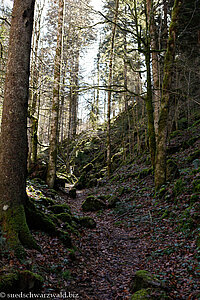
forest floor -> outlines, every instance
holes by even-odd
[[[67,293],[68,298],[86,300],[109,300],[130,299],[131,294],[130,287],[133,276],[137,270],[147,270],[166,283],[169,299],[197,300],[200,292],[199,278],[200,266],[200,251],[197,247],[197,239],[199,232],[199,194],[195,189],[200,179],[199,166],[195,166],[192,161],[188,161],[189,155],[200,146],[199,138],[193,145],[171,155],[177,161],[180,172],[180,178],[167,184],[160,193],[155,194],[152,172],[144,172],[144,176],[137,176],[144,169],[144,161],[138,161],[120,168],[114,173],[110,180],[106,179],[102,181],[100,185],[94,188],[77,191],[77,196],[74,200],[61,191],[57,201],[62,204],[67,203],[75,216],[91,216],[96,222],[96,229],[79,229],[80,234],[72,237],[75,251],[67,249],[58,238],[50,236],[40,231],[32,231],[42,249],[42,253],[32,250],[27,250],[28,257],[23,263],[17,261],[15,257],[10,257],[9,261],[3,260],[1,264],[1,269],[5,264],[9,268],[27,269],[42,275],[45,279],[42,292],[54,294]],[[91,194],[95,196],[108,195],[117,195],[118,201],[114,208],[104,209],[97,212],[82,212],[82,202]],[[62,299],[56,296],[50,299]]]
[[[170,299],[197,299],[197,294],[200,288],[198,279],[199,271],[198,254],[194,237],[187,232],[187,234],[177,230],[177,222],[175,219],[176,214],[180,213],[180,208],[164,201],[156,202],[152,192],[153,180],[152,175],[139,181],[131,179],[124,185],[128,192],[121,196],[120,203],[113,209],[103,210],[97,213],[91,213],[83,214],[94,218],[97,223],[96,229],[90,230],[84,230],[81,235],[81,239],[77,239],[76,246],[80,251],[77,255],[77,259],[72,263],[71,268],[72,279],[68,287],[80,295],[80,299],[130,299],[130,285],[132,277],[137,270],[147,270],[155,274],[168,285]],[[119,188],[119,182],[114,184],[107,183],[104,187],[92,190],[86,190],[79,193],[76,200],[65,199],[75,214],[82,215],[81,205],[87,195],[92,193],[97,195],[113,193]],[[181,205],[184,211],[184,199]],[[172,217],[171,219],[168,212],[172,212]]]
[[[57,239],[53,239],[41,233],[36,233],[36,238],[42,247],[43,254],[32,255],[32,265],[37,265],[44,276],[46,273],[46,278],[43,293],[67,292],[74,296],[79,295],[79,299],[104,300],[130,299],[130,284],[134,273],[138,270],[145,270],[149,271],[165,282],[169,289],[168,296],[172,299],[185,299],[196,300],[200,291],[199,280],[199,252],[196,245],[196,231],[191,229],[197,225],[193,219],[194,224],[187,226],[188,220],[184,221],[185,211],[189,206],[188,202],[191,197],[191,183],[199,174],[186,176],[188,186],[184,185],[181,195],[174,198],[173,185],[169,186],[164,197],[156,198],[153,186],[153,178],[151,174],[142,179],[132,178],[132,174],[139,169],[141,165],[135,165],[130,168],[121,168],[116,181],[105,181],[103,186],[79,191],[75,200],[64,195],[60,198],[62,203],[69,204],[73,213],[79,216],[90,216],[96,221],[97,225],[95,229],[81,229],[80,236],[72,238],[77,251],[69,257],[63,244]],[[81,205],[88,195],[118,194],[120,189],[123,192],[115,208],[92,212],[83,213]]]

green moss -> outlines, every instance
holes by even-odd
[[[66,213],[67,212],[69,214],[71,214],[71,211],[68,205],[66,204],[63,204],[59,205],[54,205],[50,207],[50,210],[56,214]]]
[[[78,230],[76,230],[73,226],[66,222],[64,226],[64,229],[68,231],[66,232],[73,234],[77,236],[80,236],[80,232],[79,234]]]
[[[131,292],[136,292],[142,289],[145,289],[151,287],[155,285],[154,283],[156,282],[158,287],[161,284],[156,277],[147,271],[145,270],[140,270],[135,273],[133,281],[131,285]]]
[[[30,249],[36,249],[40,251],[40,247],[37,244],[35,240],[32,236],[30,232],[27,224],[25,215],[24,206],[22,205],[17,205],[19,206],[12,207],[8,207],[8,209],[7,210],[2,212],[2,217],[1,215],[2,223],[2,231],[4,232],[7,242],[8,247],[13,250],[14,250],[17,257],[21,257],[25,256],[25,252],[23,246]]]
[[[153,299],[150,295],[150,289],[142,289],[138,291],[132,295],[131,300],[146,300],[151,299],[149,300]]]
[[[82,206],[83,211],[96,211],[100,210],[104,208],[106,208],[106,204],[103,201],[99,200],[93,196],[91,195],[90,197],[89,195],[83,203]]]
[[[15,292],[17,287],[19,278],[18,273],[7,273],[9,274],[1,275],[0,276],[0,291],[7,292]]]
[[[40,275],[34,273],[29,271],[30,270],[23,270],[25,271],[21,271],[0,276],[0,291],[12,293],[21,292],[27,292],[31,291],[36,292],[41,291],[44,280]]]
[[[36,292],[40,291],[42,288],[44,280],[43,277],[28,270],[24,270],[19,272],[19,290],[25,292],[31,291]]]
[[[61,214],[57,214],[56,217],[61,220],[61,221],[66,222],[70,224],[72,224],[72,215],[68,213],[59,213]]]
[[[25,210],[26,208],[26,213],[28,225],[32,228],[41,230],[50,234],[55,234],[56,230],[56,226],[52,220],[51,219],[51,218],[44,214],[41,210],[37,209],[34,203],[34,202],[29,199],[29,200],[26,205]]]

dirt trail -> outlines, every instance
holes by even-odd
[[[83,231],[81,239],[76,241],[76,245],[82,252],[78,254],[77,259],[74,263],[74,268],[76,275],[71,287],[79,294],[81,299],[96,299],[100,300],[123,299],[130,299],[129,284],[131,276],[135,271],[133,266],[138,260],[138,255],[136,249],[136,245],[137,241],[131,236],[131,232],[121,226],[119,227],[114,225],[114,219],[111,210],[106,210],[99,215],[96,213],[90,213],[84,214],[93,217],[97,223],[97,227],[94,229],[88,229]],[[71,207],[73,212],[79,215],[83,214],[81,208],[82,201],[84,201],[86,195],[84,192],[79,194],[76,200],[72,200],[66,199],[68,203]]]

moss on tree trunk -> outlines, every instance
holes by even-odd
[[[35,249],[39,251],[40,251],[40,248],[31,234],[27,225],[25,213],[23,205],[19,205],[11,207],[4,205],[0,215],[1,230],[6,239],[8,248],[14,251],[17,257],[21,257],[25,256],[25,252],[24,248]]]
[[[27,152],[28,148],[27,141],[27,117],[28,97],[29,85],[30,63],[31,41],[32,35],[34,10],[35,0],[19,1],[21,0],[15,0],[13,8],[9,42],[8,59],[5,85],[3,109],[0,142],[0,222],[2,234],[6,236],[6,246],[10,249],[14,250],[17,256],[23,256],[25,253],[23,246],[31,248],[39,249],[28,228],[24,210],[24,204],[26,200],[26,184],[27,162]]]
[[[166,179],[166,150],[168,126],[168,120],[170,100],[171,97],[170,92],[172,80],[172,76],[174,60],[175,50],[176,34],[178,23],[178,19],[180,4],[180,0],[175,0],[172,12],[172,17],[170,26],[169,31],[169,35],[166,56],[165,54],[164,69],[164,74],[162,90],[161,106],[161,110],[158,127],[158,134],[156,154],[155,173],[155,188],[159,190],[159,187],[165,183]]]

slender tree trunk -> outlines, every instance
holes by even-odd
[[[156,34],[157,30],[155,24],[153,8],[153,0],[147,0],[147,9],[148,21],[148,25],[150,36],[150,42],[152,53],[152,65],[153,85],[153,93],[154,113],[154,124],[156,137],[158,134],[158,124],[160,105],[160,99],[159,80],[158,59],[158,55],[156,51],[158,48],[158,44]]]
[[[73,138],[76,134],[77,130],[77,117],[78,99],[78,82],[79,64],[79,50],[76,50],[74,70],[73,78],[72,89],[72,106],[71,121],[72,125],[71,126],[72,134]]]
[[[153,104],[152,93],[151,74],[150,55],[150,49],[148,46],[145,54],[145,58],[147,71],[147,95],[145,101],[147,113],[148,125],[149,146],[150,150],[151,159],[151,163],[153,167],[155,166],[155,162],[156,146],[156,141],[154,123],[154,113]]]
[[[51,123],[50,140],[49,155],[49,159],[47,175],[47,180],[46,180],[49,187],[53,188],[55,181],[56,176],[57,154],[57,147],[59,134],[58,133],[58,129],[59,107],[59,103],[60,85],[61,65],[62,43],[63,21],[64,4],[63,0],[59,0],[59,8],[58,21],[57,42],[56,53],[55,57],[54,76],[53,98],[52,102]]]
[[[169,34],[167,47],[167,51],[165,56],[164,67],[164,76],[162,89],[161,108],[158,131],[157,150],[156,154],[155,175],[155,188],[158,189],[161,185],[165,183],[166,179],[166,156],[167,134],[168,120],[170,100],[170,92],[172,81],[172,76],[174,61],[175,51],[176,33],[178,25],[179,7],[180,9],[181,1],[179,0],[175,0],[172,12],[172,17],[170,26],[169,30]]]
[[[31,86],[32,92],[30,92],[29,116],[30,120],[29,119],[30,125],[30,136],[28,160],[28,171],[31,164],[32,163],[36,163],[37,159],[38,143],[38,117],[35,115],[38,102],[38,94],[39,92],[38,87],[40,68],[38,62],[38,53],[40,37],[41,30],[41,26],[42,14],[44,7],[44,2],[42,6],[41,7],[38,3],[37,10],[37,18],[35,15],[34,30],[33,28],[32,54],[31,61],[32,65],[31,72]]]
[[[112,83],[113,67],[114,48],[116,29],[116,24],[118,16],[119,0],[116,0],[115,5],[115,13],[113,21],[112,35],[111,38],[110,54],[109,61],[109,67],[108,86],[108,93],[107,112],[107,170],[108,176],[110,176],[111,170],[111,141],[110,134],[111,128],[110,130],[111,120],[111,87]]]
[[[34,9],[35,1],[31,0],[15,0],[12,15],[10,34],[9,49],[5,88],[2,122],[0,141],[0,221],[1,229],[5,236],[9,247],[15,251],[16,255],[20,256],[24,254],[23,246],[37,248],[37,245],[29,231],[26,221],[24,207],[27,198],[26,191],[27,156],[28,152],[27,133],[27,117],[30,65],[31,38],[32,34]]]

